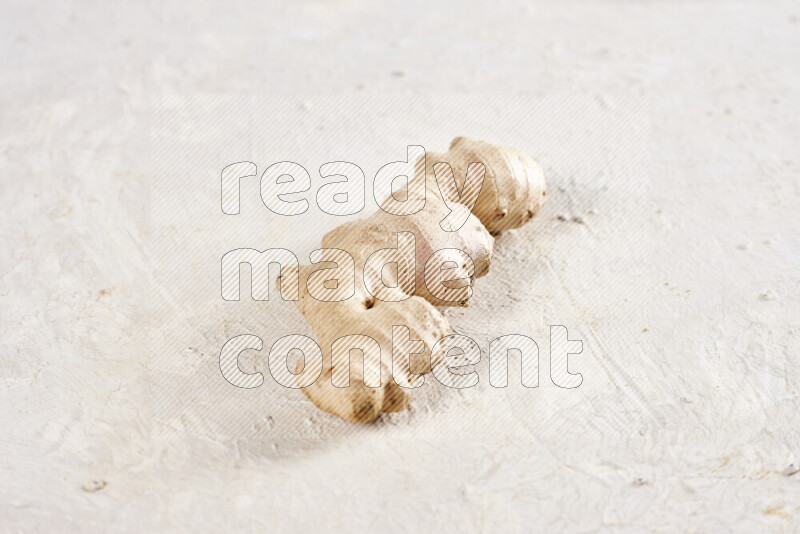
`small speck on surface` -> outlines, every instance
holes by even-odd
[[[787,518],[788,514],[782,505],[777,506],[770,506],[764,510],[763,514],[769,516],[775,516],[783,518]]]
[[[789,477],[794,475],[800,472],[800,468],[796,464],[792,463],[784,469],[781,473],[783,475]]]
[[[98,479],[99,480],[93,480],[88,482],[82,486],[83,490],[91,493],[99,491],[106,487],[107,483],[106,481]]]

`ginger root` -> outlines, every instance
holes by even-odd
[[[542,169],[534,159],[517,149],[457,136],[451,143],[449,152],[444,154],[430,153],[427,157],[427,175],[433,177],[433,166],[438,162],[448,162],[461,190],[468,165],[473,162],[484,163],[486,170],[486,175],[480,195],[472,211],[486,228],[492,234],[522,226],[531,220],[540,210],[545,200],[546,186]]]
[[[524,225],[540,211],[545,198],[545,181],[541,168],[535,160],[515,149],[457,136],[446,154],[429,153],[426,159],[426,206],[414,215],[398,216],[379,210],[368,218],[347,223],[326,234],[322,242],[323,248],[344,250],[354,258],[356,271],[354,296],[338,302],[321,301],[308,293],[322,284],[314,273],[326,268],[324,263],[300,267],[300,296],[296,305],[309,322],[323,351],[322,376],[302,391],[321,409],[353,422],[362,423],[372,421],[382,412],[400,411],[407,407],[412,389],[421,383],[419,376],[431,371],[431,348],[441,338],[453,332],[446,319],[435,306],[467,306],[468,298],[454,302],[440,299],[429,291],[423,268],[431,254],[442,249],[457,249],[466,253],[473,262],[463,262],[457,251],[443,251],[456,265],[457,278],[472,280],[488,273],[493,254],[494,234]],[[450,163],[459,191],[463,191],[468,164],[475,162],[485,164],[485,175],[482,188],[467,220],[458,230],[447,232],[439,225],[457,200],[458,191],[443,194],[436,180],[433,167],[438,162]],[[398,270],[384,269],[381,273],[372,268],[367,260],[376,251],[398,246],[398,232],[410,232],[415,235],[415,280],[400,280]],[[366,286],[380,286],[383,292],[377,300]],[[353,347],[353,356],[347,366],[346,356]],[[378,370],[380,374],[379,384],[375,378]],[[352,288],[340,288],[343,293]]]

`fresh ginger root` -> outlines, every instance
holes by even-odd
[[[309,289],[320,290],[324,284],[315,273],[321,270],[320,264],[300,267],[300,296],[296,304],[311,326],[323,351],[322,375],[303,391],[321,409],[350,421],[360,423],[372,421],[382,412],[401,411],[407,407],[412,389],[421,383],[420,375],[431,372],[431,349],[442,337],[453,333],[446,319],[435,306],[467,306],[468,299],[452,302],[432,296],[424,279],[425,262],[433,252],[445,249],[460,249],[472,259],[472,267],[457,256],[450,258],[456,265],[457,278],[473,280],[486,274],[492,259],[494,240],[492,234],[522,226],[535,216],[543,205],[546,187],[542,170],[536,161],[516,149],[460,137],[451,142],[450,151],[444,154],[429,153],[426,159],[426,206],[414,215],[398,216],[379,210],[368,218],[344,224],[325,235],[322,242],[323,249],[338,249],[348,252],[355,261],[355,287],[353,296],[339,302],[323,302],[309,294]],[[463,190],[469,163],[484,163],[485,176],[479,195],[465,224],[455,231],[444,231],[440,224],[449,211],[444,201],[452,208],[458,192],[441,193],[432,167],[439,162],[450,163],[459,191]],[[415,238],[416,280],[398,280],[398,272],[377,272],[368,265],[367,258],[377,250],[399,247],[397,232],[412,232]],[[358,336],[359,344],[333,343],[344,336]],[[341,291],[342,295],[351,294],[353,287],[331,288],[325,287],[324,291]],[[381,299],[374,298],[366,286],[382,288]],[[354,350],[347,366],[347,350],[357,345],[361,350]],[[321,261],[333,261],[335,257],[329,256]],[[379,386],[375,377],[378,370],[380,374]],[[347,382],[349,370],[349,387],[340,387]]]
[[[486,174],[480,195],[472,211],[489,232],[493,234],[520,227],[530,221],[539,211],[544,203],[546,192],[546,186],[542,169],[535,160],[517,149],[457,136],[451,143],[449,152],[444,154],[430,153],[426,159],[428,176],[433,176],[433,166],[438,162],[448,162],[461,190],[468,165],[474,162],[484,163],[486,170]]]

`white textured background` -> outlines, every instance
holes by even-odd
[[[420,3],[315,2],[269,3],[31,3],[11,0],[0,6],[0,195],[0,531],[340,531],[794,532],[800,530],[800,474],[789,476],[800,457],[799,285],[800,139],[800,9],[796,2],[447,2],[439,8]],[[477,284],[474,307],[446,314],[454,326],[482,343],[508,332],[530,333],[547,356],[547,325],[564,323],[585,348],[570,364],[585,377],[580,389],[565,391],[551,386],[543,356],[541,388],[501,390],[488,388],[484,360],[480,387],[459,393],[427,383],[409,411],[357,428],[318,412],[302,394],[267,383],[259,390],[237,390],[222,380],[216,361],[227,337],[252,332],[269,344],[279,335],[308,331],[300,314],[287,303],[224,303],[218,297],[218,257],[236,246],[284,246],[305,255],[336,221],[314,210],[298,226],[267,216],[252,184],[243,188],[243,213],[235,224],[218,211],[218,172],[228,163],[249,158],[263,168],[277,159],[295,159],[313,172],[331,158],[358,162],[369,176],[413,142],[437,151],[461,134],[516,145],[542,160],[549,180],[548,204],[532,225],[500,237],[491,274]],[[266,372],[257,356],[244,363]]]

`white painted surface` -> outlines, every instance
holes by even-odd
[[[2,54],[0,276],[0,531],[29,531],[360,531],[791,532],[800,529],[800,476],[785,470],[800,460],[798,341],[800,69],[800,9],[794,2],[571,2],[554,3],[397,3],[383,7],[357,2],[210,5],[161,2],[130,5],[5,2],[0,10]],[[235,223],[218,212],[218,171],[243,153],[263,169],[277,158],[292,157],[312,170],[334,157],[358,162],[370,176],[412,141],[438,151],[461,133],[515,145],[540,158],[549,176],[548,206],[532,225],[500,237],[492,272],[476,286],[475,307],[447,314],[453,325],[482,343],[508,332],[530,333],[547,356],[547,325],[564,323],[585,348],[570,364],[585,377],[580,389],[562,391],[549,383],[545,356],[540,387],[488,388],[484,360],[480,387],[461,393],[426,383],[410,411],[358,428],[318,412],[302,394],[267,383],[255,391],[237,390],[222,380],[215,360],[225,338],[252,332],[269,344],[279,335],[309,331],[294,307],[281,302],[224,304],[217,296],[218,257],[235,246],[285,246],[305,255],[336,220],[313,212],[301,226],[266,216],[253,188],[243,190],[242,218]],[[266,372],[266,362],[253,357],[244,363]]]

